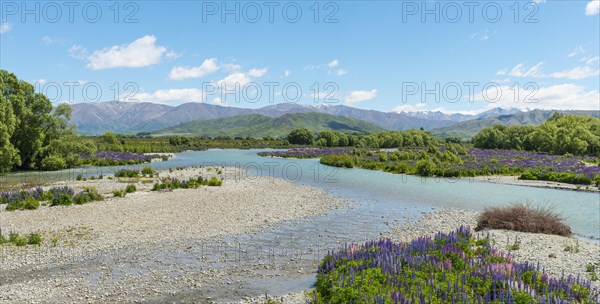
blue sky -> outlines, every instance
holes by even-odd
[[[63,2],[2,2],[0,14],[0,67],[33,84],[54,102],[95,102],[112,100],[143,101],[174,105],[186,102],[202,102],[230,106],[255,108],[282,102],[295,102],[308,105],[349,105],[360,108],[386,111],[441,110],[447,112],[476,112],[495,107],[574,109],[600,109],[599,79],[600,27],[597,0],[575,1],[538,0],[534,2],[520,1],[457,2],[449,1],[240,2],[204,1],[83,2],[75,7]]]

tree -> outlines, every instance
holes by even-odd
[[[5,172],[16,168],[25,169],[58,169],[77,165],[81,153],[95,153],[95,145],[90,141],[77,138],[74,126],[68,123],[71,113],[71,107],[63,103],[54,108],[51,103],[44,95],[34,92],[34,87],[29,83],[18,80],[15,75],[4,70],[0,70],[0,172]]]
[[[314,140],[314,136],[313,132],[308,129],[304,128],[300,128],[292,131],[288,134],[287,139],[290,144],[306,145],[310,145],[313,144]]]
[[[118,142],[116,134],[115,134],[112,132],[105,132],[101,137],[103,142],[110,144],[115,144]]]

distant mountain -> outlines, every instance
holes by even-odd
[[[443,118],[431,119],[411,116],[403,113],[383,112],[372,110],[363,110],[341,105],[333,106],[312,106],[284,103],[272,105],[257,109],[252,109],[221,106],[203,103],[187,103],[175,107],[150,103],[138,103],[107,102],[103,103],[84,103],[71,105],[73,109],[72,122],[77,126],[78,132],[86,134],[101,134],[107,131],[122,133],[150,132],[178,125],[187,122],[197,120],[206,120],[252,114],[258,114],[269,117],[278,117],[286,114],[297,113],[321,113],[354,118],[375,124],[386,129],[400,130],[421,128],[430,129],[444,127],[455,123],[455,121]]]
[[[251,114],[208,120],[197,120],[184,123],[180,125],[155,132],[158,135],[171,135],[216,136],[244,137],[249,136],[257,138],[267,136],[284,136],[293,130],[299,128],[307,128],[315,132],[317,132],[329,129],[344,132],[350,132],[368,133],[382,131],[383,128],[357,119],[320,113],[299,113],[285,114],[278,117],[270,117],[258,114]]]
[[[452,136],[458,136],[464,139],[469,139],[482,129],[485,127],[497,124],[509,126],[526,125],[538,125],[542,123],[552,116],[553,113],[558,112],[566,114],[587,115],[600,118],[600,111],[593,111],[573,110],[569,111],[549,110],[533,110],[526,112],[518,112],[514,114],[503,115],[474,119],[460,122],[450,126],[431,130],[432,134],[443,137]]]
[[[460,122],[475,119],[484,118],[502,115],[516,114],[523,111],[515,108],[503,109],[505,108],[496,108],[477,114],[468,114],[454,113],[450,114],[444,113],[440,111],[424,111],[402,112],[399,113],[412,117],[420,118],[427,120],[447,120],[455,122]]]

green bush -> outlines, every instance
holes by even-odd
[[[222,181],[215,177],[211,177],[205,184],[208,186],[220,186],[222,185]]]
[[[156,173],[156,171],[150,166],[144,166],[143,168],[142,166],[141,173],[144,177],[145,176],[153,177]]]
[[[23,200],[23,209],[29,210],[33,210],[38,209],[40,205],[38,200],[35,199],[30,197],[31,198],[27,198],[24,202]]]
[[[137,189],[135,185],[131,184],[130,184],[126,186],[125,191],[127,193],[132,193],[136,192]]]
[[[49,200],[50,205],[53,206],[68,206],[72,204],[73,202],[72,197],[68,194],[59,194],[52,196]]]
[[[336,167],[353,168],[355,165],[353,158],[346,154],[341,154],[343,155],[325,155],[321,157],[320,162],[320,163]]]
[[[24,237],[16,233],[10,233],[9,236],[9,242],[12,243],[17,246],[25,246],[27,243],[27,239]]]
[[[27,239],[27,244],[32,245],[37,245],[41,244],[42,240],[42,239],[39,234],[33,233],[29,235]]]
[[[121,177],[136,178],[140,176],[140,172],[136,170],[121,169],[121,170],[116,171],[114,175],[116,176],[114,177]]]
[[[58,170],[67,168],[67,164],[65,160],[61,157],[56,155],[49,155],[42,160],[40,165],[42,170]]]
[[[126,191],[122,190],[116,190],[112,192],[113,196],[116,197],[125,197],[126,193]]]

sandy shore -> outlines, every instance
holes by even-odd
[[[467,179],[484,182],[522,186],[556,189],[567,190],[581,191],[592,192],[600,193],[600,188],[592,185],[578,185],[548,181],[530,180],[522,180],[517,177],[519,176],[505,176],[496,175],[492,176],[484,176],[470,177]]]
[[[216,169],[195,168],[160,172],[160,177],[226,176],[221,187],[203,187],[196,189],[180,189],[169,192],[149,192],[153,182],[137,182],[138,191],[123,198],[108,198],[104,201],[94,202],[79,206],[57,207],[45,207],[32,211],[0,212],[0,221],[3,233],[14,231],[22,234],[36,232],[45,236],[42,246],[15,247],[10,245],[0,247],[0,302],[16,303],[35,302],[39,303],[114,302],[160,299],[178,289],[192,289],[204,286],[209,278],[219,278],[219,269],[206,269],[203,274],[185,271],[184,262],[166,267],[162,256],[177,252],[197,249],[191,245],[206,240],[215,240],[234,233],[255,232],[268,225],[292,219],[319,214],[347,203],[344,199],[333,197],[324,191],[278,179],[266,178],[226,178],[239,176],[234,169],[222,168]],[[133,181],[126,179],[66,182],[77,190],[91,185],[108,196],[111,191],[123,188]],[[129,265],[142,264],[139,270],[133,271],[117,263],[124,258]],[[145,272],[147,276],[134,275]]]

